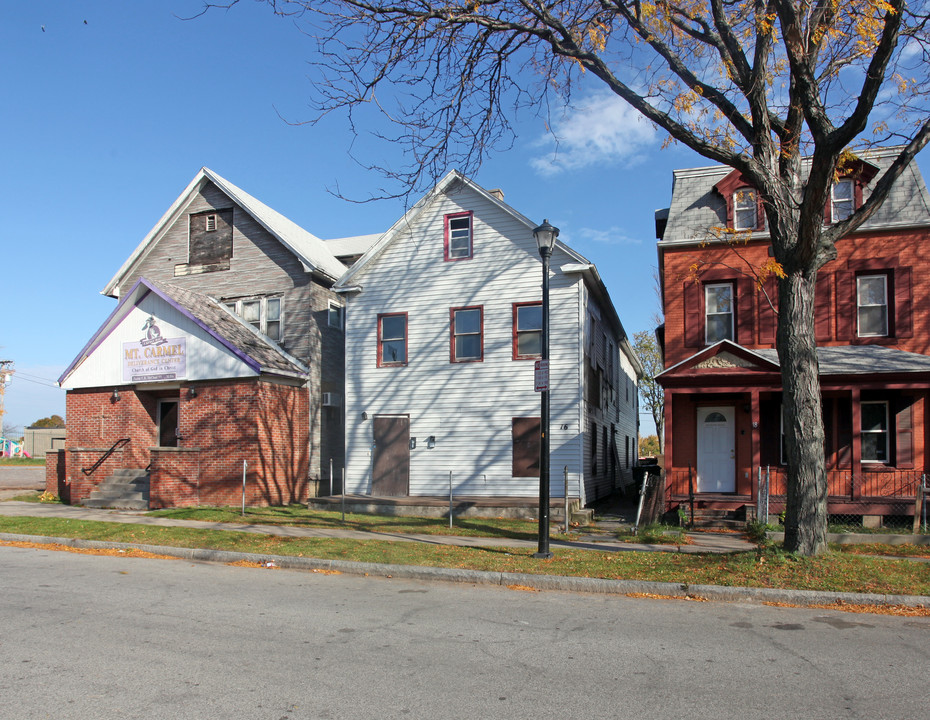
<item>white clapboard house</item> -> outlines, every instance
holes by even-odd
[[[332,289],[346,298],[346,491],[375,496],[441,496],[449,493],[451,472],[453,492],[459,497],[538,498],[540,398],[534,387],[534,366],[541,350],[541,262],[532,231],[537,224],[504,203],[502,192],[485,190],[453,170],[368,249]],[[560,240],[552,253],[550,283],[551,497],[563,497],[563,468],[568,468],[568,496],[584,506],[631,482],[637,455],[638,380],[643,372],[595,266]]]

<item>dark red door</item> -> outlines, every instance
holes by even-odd
[[[381,496],[405,496],[409,494],[409,416],[374,416],[373,421],[373,431],[374,449],[372,473],[372,495]]]

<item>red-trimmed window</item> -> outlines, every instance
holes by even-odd
[[[541,358],[542,350],[542,304],[538,302],[532,303],[514,303],[513,308],[513,360]]]
[[[753,230],[759,228],[759,213],[757,192],[751,188],[740,188],[734,192],[732,200],[733,204],[733,228],[736,230]]]
[[[715,283],[704,285],[705,299],[705,344],[711,345],[725,339],[733,341],[735,338],[734,287],[732,283]]]
[[[403,366],[407,364],[407,313],[402,313],[378,314],[378,367]]]
[[[450,329],[451,337],[450,362],[479,362],[483,360],[483,306],[473,306],[472,307],[454,308],[450,309]]]
[[[444,260],[451,261],[469,259],[473,258],[472,211],[445,215],[444,252]]]
[[[877,274],[860,274],[856,278],[857,320],[857,337],[884,337],[889,335],[889,275],[884,273]]]
[[[839,222],[846,219],[852,215],[857,206],[856,199],[855,184],[852,179],[847,178],[840,180],[833,184],[831,192],[830,222]]]
[[[759,194],[739,171],[734,170],[714,186],[726,202],[726,215],[727,227],[741,231],[761,231],[765,229],[765,218]]]

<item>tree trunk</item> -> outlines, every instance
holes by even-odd
[[[787,498],[785,528],[785,549],[806,556],[816,555],[826,550],[827,492],[824,447],[824,435],[818,362],[814,326],[814,305],[816,270],[799,269],[789,272],[779,283],[779,311],[776,343],[780,360],[783,389],[784,423],[787,453]]]

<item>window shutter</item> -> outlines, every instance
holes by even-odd
[[[837,340],[854,340],[856,336],[857,308],[854,277],[853,272],[839,272],[835,273],[836,281],[836,297],[835,302],[837,330],[836,328]]]
[[[820,274],[817,279],[815,289],[815,338],[818,343],[833,340],[832,326],[833,290],[833,274]]]
[[[913,337],[912,312],[911,281],[912,272],[910,267],[900,267],[895,270],[893,279],[894,287],[894,314],[895,318],[894,337],[905,338]]]
[[[895,439],[896,457],[896,467],[900,469],[912,469],[914,465],[913,413],[912,406],[912,398],[905,396],[898,398],[896,416],[896,435]]]
[[[541,422],[539,417],[512,418],[512,469],[513,477],[539,477],[540,442]]]
[[[774,277],[768,277],[764,283],[764,294],[761,289],[757,292],[757,300],[759,308],[759,343],[775,343],[776,335],[777,316],[770,302],[777,306],[777,283]]]
[[[735,321],[737,325],[734,339],[737,343],[746,346],[755,344],[754,331],[752,297],[753,280],[749,278],[740,278],[735,284],[734,290],[736,297],[736,316]]]
[[[684,301],[684,322],[685,330],[684,334],[685,346],[690,347],[702,347],[704,343],[704,307],[703,288],[701,283],[689,280],[684,283],[682,296]]]

